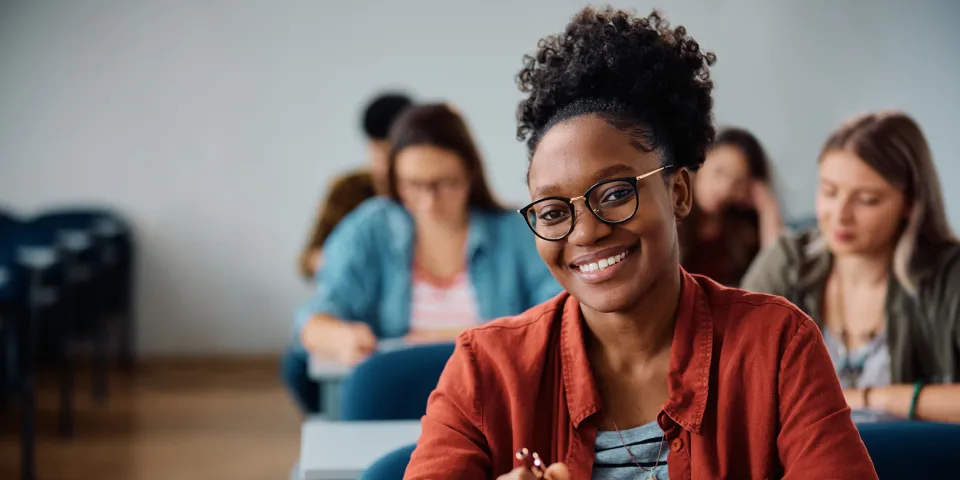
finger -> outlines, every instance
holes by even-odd
[[[567,467],[564,463],[557,462],[549,466],[545,471],[544,478],[548,480],[569,480],[569,471]]]
[[[522,467],[518,467],[510,472],[504,475],[499,476],[497,480],[537,480],[533,474],[528,468]]]
[[[357,343],[363,345],[376,345],[377,339],[370,326],[364,323],[354,323],[354,334],[356,335]]]

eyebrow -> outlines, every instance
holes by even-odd
[[[880,195],[884,194],[887,190],[880,186],[862,185],[856,185],[849,189],[851,189],[858,193],[864,193]],[[821,176],[820,179],[821,183],[822,183],[835,188],[840,186],[840,182],[835,181]]]
[[[625,164],[620,163],[612,165],[599,170],[592,174],[592,181],[591,185],[618,174],[622,174],[627,173],[632,176],[636,174],[636,169]],[[533,192],[533,198],[538,199],[542,197],[553,196],[558,195],[562,190],[558,185],[546,185]]]

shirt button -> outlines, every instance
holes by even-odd
[[[683,441],[679,438],[676,438],[671,441],[671,447],[673,451],[678,452],[682,449],[683,445]]]

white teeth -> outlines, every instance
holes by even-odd
[[[579,265],[579,269],[584,273],[605,269],[623,260],[626,257],[627,253],[626,251],[617,255],[602,259],[597,262],[593,263]]]

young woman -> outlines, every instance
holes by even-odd
[[[463,119],[446,105],[411,106],[391,129],[388,180],[389,198],[369,199],[341,222],[324,245],[325,259],[318,275],[318,290],[311,300],[299,310],[295,322],[296,339],[285,360],[285,378],[306,411],[316,411],[318,388],[307,376],[307,352],[352,364],[360,361],[375,350],[379,339],[402,338],[411,343],[452,341],[462,330],[498,317],[517,313],[557,295],[561,289],[538,257],[523,220],[500,206],[494,199],[486,182],[480,157]]]
[[[529,95],[519,109],[519,136],[526,139],[531,155],[528,177],[532,203],[520,210],[535,235],[538,254],[567,292],[521,315],[474,328],[461,335],[422,420],[423,431],[406,472],[406,479],[531,479],[546,466],[548,479],[688,478],[877,478],[855,427],[818,330],[806,315],[781,298],[731,289],[680,269],[677,225],[692,209],[691,171],[699,167],[714,136],[709,66],[714,62],[681,27],[672,28],[655,13],[640,19],[622,11],[586,9],[577,15],[562,34],[544,38],[519,75],[520,88]]]
[[[778,201],[772,191],[768,161],[765,151],[754,135],[744,129],[730,128],[720,132],[706,153],[706,161],[694,177],[694,208],[681,225],[681,263],[688,272],[705,275],[724,285],[736,286],[761,248],[773,244],[783,231],[783,221]]]
[[[819,230],[785,237],[759,256],[744,279],[743,288],[784,296],[809,314],[819,325],[849,403],[854,409],[867,409],[891,416],[960,422],[960,376],[960,247],[947,221],[939,181],[924,134],[913,120],[901,112],[880,112],[855,118],[835,131],[824,145],[819,162],[819,186],[816,203]]]

